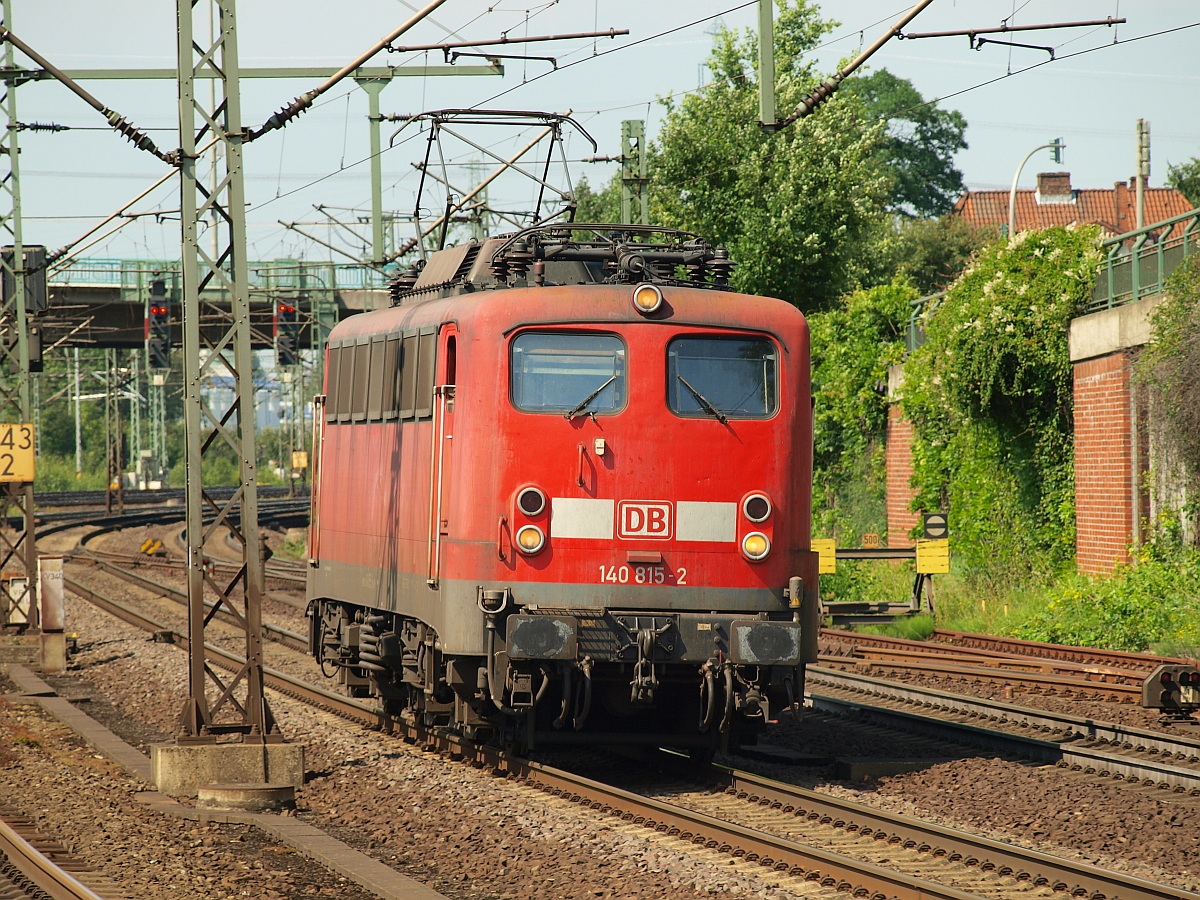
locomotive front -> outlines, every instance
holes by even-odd
[[[381,328],[435,334],[439,351],[427,425],[403,423],[371,440],[366,429],[329,429],[323,438],[342,462],[321,464],[324,548],[314,554],[314,648],[322,662],[339,664],[346,680],[430,721],[452,725],[470,736],[499,736],[529,746],[581,740],[633,740],[711,750],[726,741],[741,742],[802,698],[804,664],[815,661],[819,613],[816,555],[810,552],[812,417],[808,328],[802,314],[784,301],[730,292],[727,256],[689,235],[637,227],[587,241],[562,226],[533,229],[439,261],[435,254],[412,289],[413,305],[379,318]],[[365,456],[343,440],[359,434],[408,492],[399,503],[380,489],[361,490],[337,512],[330,506],[361,473],[339,486],[336,473],[363,472]]]
[[[477,589],[487,637],[485,684],[494,706],[515,713],[531,712],[537,742],[568,740],[578,731],[707,746],[729,736],[741,739],[802,698],[803,663],[816,660],[817,559],[809,550],[812,425],[807,324],[797,309],[783,302],[680,284],[641,283],[532,287],[511,293],[477,324],[497,352],[477,384],[461,387],[455,433],[485,454],[490,503],[473,498],[477,533],[491,529],[490,560],[466,557],[469,569],[457,572],[446,555],[448,577],[492,570]],[[478,389],[487,403],[463,408],[466,392]],[[471,434],[472,425],[485,422],[489,432]]]

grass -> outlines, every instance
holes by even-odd
[[[864,629],[870,632],[914,639],[924,638],[936,627],[1054,642],[1200,659],[1200,550],[1151,544],[1138,549],[1133,562],[1107,577],[1086,577],[1067,571],[1039,582],[1034,578],[1006,580],[958,571],[933,577],[935,617],[923,614]],[[837,575],[821,577],[822,599],[904,602],[911,596],[912,564],[860,561],[839,561]]]

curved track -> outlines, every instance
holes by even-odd
[[[1029,892],[1037,886],[1079,897],[1120,897],[1129,900],[1200,900],[1200,896],[1133,878],[848,803],[741,772],[714,769],[703,772],[704,789],[684,796],[648,795],[505,754],[415,722],[385,717],[380,710],[268,669],[268,686],[362,724],[369,724],[434,749],[512,775],[537,788],[646,827],[860,897],[935,900],[1004,900],[1048,895]],[[162,631],[164,626],[69,579],[67,586],[121,618],[150,631]],[[211,646],[207,649],[214,664],[237,668],[242,662],[236,655]],[[813,823],[841,830],[841,837],[817,842],[808,831]],[[896,861],[886,866],[879,861],[881,847]],[[185,636],[175,635],[176,641],[186,647]]]

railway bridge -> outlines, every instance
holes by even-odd
[[[1101,246],[1106,258],[1098,270],[1093,295],[1083,314],[1070,323],[1069,348],[1073,369],[1076,535],[1077,569],[1086,574],[1111,573],[1115,565],[1129,561],[1129,548],[1141,540],[1142,522],[1153,519],[1179,498],[1168,467],[1158,464],[1147,400],[1132,377],[1136,357],[1152,336],[1151,315],[1163,297],[1163,282],[1188,254],[1200,252],[1200,209],[1193,210],[1108,239]],[[889,408],[887,439],[887,508],[889,543],[896,547],[912,544],[907,535],[918,523],[920,514],[909,509],[913,499],[912,428],[898,403]],[[889,372],[889,397],[895,397],[903,377],[902,364]],[[921,339],[917,307],[909,334],[910,351]]]
[[[141,348],[145,339],[146,304],[154,281],[162,280],[176,338],[179,334],[180,260],[83,259],[58,268],[51,265],[47,279],[48,313],[39,318],[44,346]],[[300,308],[300,346],[321,347],[325,335],[340,317],[387,305],[386,270],[351,264],[315,263],[290,258],[249,263],[253,344],[257,350],[273,347],[273,310],[276,302],[284,299]],[[221,320],[228,321],[230,302],[228,292],[212,284],[201,293],[201,307],[212,315],[212,336],[216,336]],[[206,330],[202,311],[202,332]]]

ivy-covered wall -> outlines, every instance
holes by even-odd
[[[1071,558],[1075,547],[1071,371],[1067,342],[1068,325],[1092,293],[1100,232],[1096,226],[1070,226],[1025,232],[983,250],[961,277],[925,313],[926,342],[907,359],[900,401],[914,428],[914,476],[918,508],[950,510],[956,555],[968,576],[1004,584],[1035,571],[1055,571]]]
[[[884,454],[888,408],[886,390],[888,368],[902,359],[911,302],[918,298],[918,291],[903,277],[893,283],[848,294],[831,310],[810,315],[814,389],[814,535],[837,539],[845,545],[857,545],[863,532],[883,533],[887,524]]]

